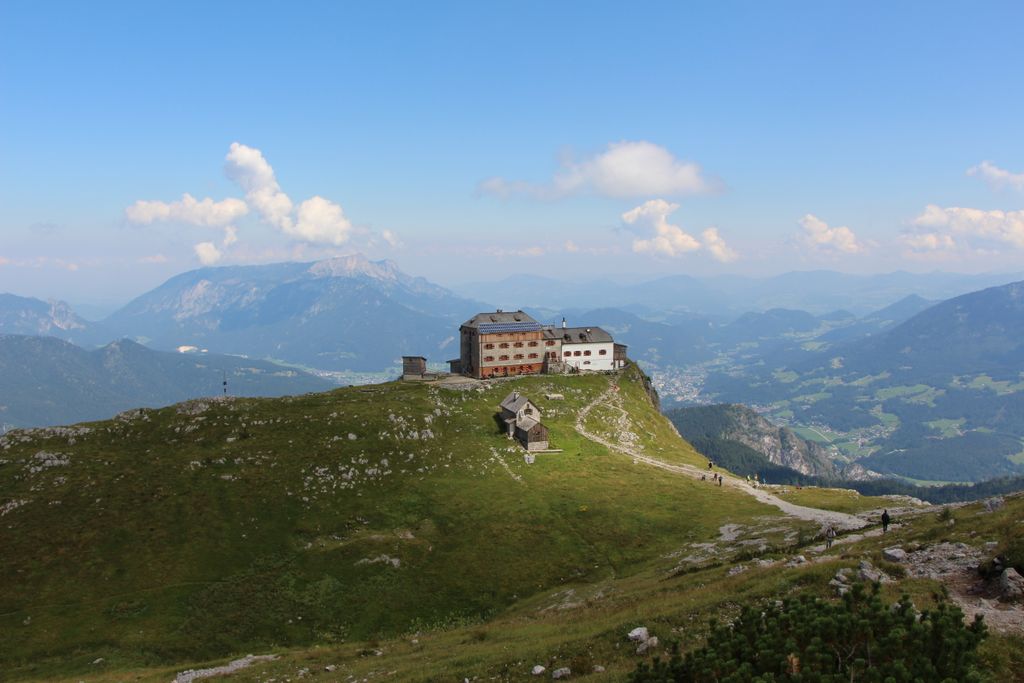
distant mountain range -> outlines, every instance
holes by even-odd
[[[210,354],[185,354],[156,351],[125,339],[91,351],[52,337],[0,335],[0,425],[4,428],[42,426],[108,418],[117,413],[131,408],[164,406],[187,399],[221,395],[225,376],[231,396],[277,396],[329,390],[337,385],[322,378],[267,362]]]
[[[1024,282],[1017,282],[953,298],[930,307],[883,334],[866,341],[844,353],[844,364],[850,372],[873,373],[887,371],[898,374],[908,381],[940,375],[945,377],[986,372],[1000,379],[1018,380],[1024,365]]]
[[[553,309],[589,309],[611,307],[624,309],[645,317],[666,316],[676,312],[691,312],[709,316],[734,318],[746,312],[783,308],[824,315],[841,309],[862,316],[913,294],[930,299],[940,300],[1021,278],[1024,274],[995,274],[973,275],[946,273],[915,274],[906,272],[872,275],[854,275],[828,271],[803,271],[762,278],[733,275],[702,278],[680,275],[636,282],[621,282],[614,279],[586,280],[564,280],[527,275],[518,275],[494,282],[477,282],[453,288],[458,292],[508,307],[528,306]]]
[[[218,352],[277,359],[325,370],[381,370],[395,365],[403,354],[424,355],[436,362],[458,355],[456,340],[458,324],[485,306],[456,295],[421,278],[406,276],[388,261],[372,262],[359,255],[317,262],[209,268],[183,273],[129,303],[104,322],[111,329],[162,350],[190,344]]]
[[[43,301],[38,299],[17,296],[12,294],[0,293],[0,334],[51,336],[84,346],[92,346],[110,341],[113,333],[97,324],[86,320],[76,314],[68,304],[62,301]]]
[[[722,371],[709,373],[702,388],[705,399],[763,405],[775,415],[802,425],[819,425],[818,433],[869,469],[919,480],[938,481],[975,481],[1024,472],[1024,281],[966,294],[928,307],[896,325],[892,321],[927,303],[911,299],[856,324],[881,328],[874,333],[832,343],[824,340],[830,335],[721,365]]]

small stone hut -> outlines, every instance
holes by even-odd
[[[403,369],[402,373],[403,379],[423,379],[427,372],[427,358],[419,356],[403,356],[402,361]]]
[[[549,449],[549,435],[548,430],[541,422],[541,412],[535,404],[517,391],[513,391],[500,404],[500,418],[505,425],[508,438],[517,440],[527,451],[540,451]]]

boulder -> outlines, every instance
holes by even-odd
[[[1003,571],[998,580],[1000,599],[1005,602],[1017,602],[1024,598],[1024,578],[1012,566]]]
[[[560,667],[562,668],[555,669],[552,673],[552,678],[558,680],[556,679],[568,678],[571,674],[571,669],[567,667]]]
[[[907,556],[906,551],[899,547],[885,548],[882,552],[883,559],[889,562],[898,563],[905,561]]]
[[[803,564],[807,563],[806,557],[802,555],[796,555],[785,565],[789,567],[794,567]]]
[[[858,575],[860,580],[874,583],[882,581],[882,573],[878,570],[868,561],[863,561],[859,564]]]
[[[604,666],[600,665],[594,665],[593,669],[593,673],[599,674],[600,673],[604,673],[606,670]]]
[[[645,654],[649,651],[654,649],[658,646],[659,642],[658,638],[656,636],[652,636],[646,640],[640,643],[636,650],[636,654],[641,655]]]
[[[990,512],[994,512],[1002,507],[1004,503],[1004,499],[999,496],[988,499],[985,502],[985,507],[986,511]]]
[[[637,627],[630,631],[627,635],[630,641],[639,642],[646,642],[650,637],[647,627]]]
[[[533,667],[530,673],[535,676],[542,675],[546,671],[546,667],[538,664]]]

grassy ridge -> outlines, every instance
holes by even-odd
[[[778,514],[746,497],[644,467],[579,436],[573,428],[578,410],[609,388],[609,377],[526,377],[478,391],[456,391],[428,385],[399,383],[276,400],[242,399],[193,403],[86,426],[88,430],[52,430],[9,434],[0,453],[0,548],[0,580],[6,588],[0,595],[0,667],[16,677],[39,678],[88,672],[97,657],[112,671],[187,662],[263,649],[372,639],[488,618],[535,594],[578,582],[588,583],[639,573],[652,559],[681,545],[715,538],[722,524]],[[493,416],[497,403],[515,387],[540,403],[559,454],[540,455],[532,466],[499,432]],[[631,370],[618,377],[629,426],[652,455],[689,462],[702,461],[647,401],[639,374]],[[548,392],[563,393],[564,401],[545,401]]]

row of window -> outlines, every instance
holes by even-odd
[[[499,355],[498,360],[502,361],[506,361],[510,360],[509,355]],[[512,359],[517,360],[522,360],[525,356],[522,354],[516,354],[512,356]],[[484,359],[485,362],[493,362],[496,358],[493,356],[485,356]],[[530,359],[536,359],[539,357],[537,353],[531,353],[526,356]]]
[[[496,346],[503,349],[510,348],[510,344],[507,342],[502,342]],[[530,341],[525,345],[532,348],[539,345],[539,341]],[[494,349],[496,345],[493,343],[487,343],[483,347],[488,350]],[[516,342],[511,345],[516,348],[522,348],[525,344],[522,342]],[[554,346],[556,342],[553,340],[547,340],[545,343],[546,346]]]
[[[576,356],[591,356],[592,352],[589,350],[581,351],[565,351],[564,354],[565,357]],[[608,350],[602,349],[598,351],[598,355],[606,355]]]
[[[526,342],[526,346],[533,348],[536,346],[540,346],[541,342],[533,341],[531,342]],[[509,348],[509,342],[503,342],[498,344],[498,348]],[[554,340],[549,339],[548,341],[544,342],[545,346],[554,346],[555,344]],[[495,348],[495,344],[484,344],[482,348],[491,349]],[[522,348],[523,344],[522,342],[516,342],[511,345],[517,348]]]

